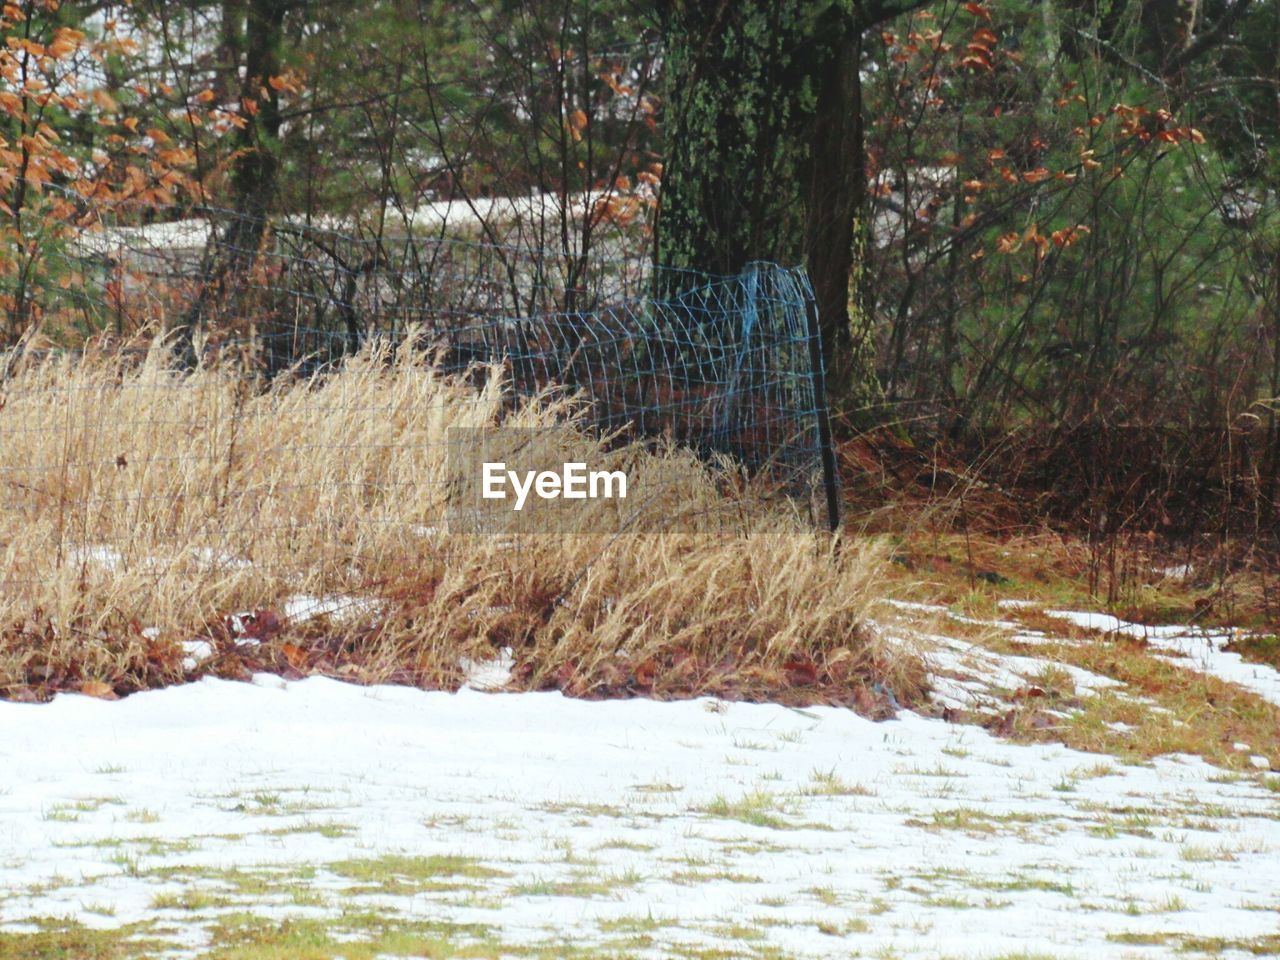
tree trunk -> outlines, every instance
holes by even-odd
[[[243,249],[257,246],[252,241],[261,238],[262,221],[275,191],[279,161],[281,118],[278,93],[269,81],[282,73],[281,52],[285,14],[291,0],[249,0],[247,7],[244,83],[241,94],[242,100],[257,103],[258,111],[238,133],[239,154],[233,167],[232,184],[235,195],[235,209],[245,220]]]
[[[285,15],[292,0],[245,0],[245,30],[241,41],[238,22],[223,23],[223,37],[233,51],[243,42],[244,58],[241,103],[251,103],[256,107],[236,136],[237,153],[231,171],[234,215],[218,240],[211,260],[204,268],[204,281],[194,303],[189,307],[176,346],[187,363],[195,363],[194,336],[197,329],[208,325],[211,315],[228,307],[254,267],[265,230],[265,218],[276,188],[279,163],[279,136],[282,122],[278,93],[269,80],[282,72],[281,51]],[[239,19],[240,4],[229,2],[223,5],[223,15]]]
[[[1199,0],[1148,0],[1140,5],[1145,48],[1151,53],[1161,74],[1166,76],[1170,65],[1180,53],[1189,46],[1199,17]]]
[[[669,87],[664,128],[668,146],[658,233],[658,258],[662,264],[716,274],[735,274],[750,260],[765,259],[796,263],[803,254],[803,168],[814,106],[811,88],[804,83],[813,66],[808,52],[815,46],[803,13],[811,4],[803,0],[741,0],[717,3],[677,0],[669,6],[666,27]]]
[[[833,403],[841,411],[856,412],[878,396],[868,324],[862,321],[857,221],[864,193],[860,77],[860,24],[849,6],[820,0],[738,0],[715,3],[675,0],[665,7],[669,90],[664,127],[668,146],[657,234],[657,261],[707,274],[733,274],[755,259],[806,265],[814,288]]]
[[[866,194],[861,78],[861,29],[841,21],[822,24],[823,35],[832,38],[832,54],[823,60],[816,76],[818,93],[805,198],[806,222],[805,262],[813,284],[818,309],[832,405],[858,425],[868,425],[882,394],[875,370],[876,354],[862,254],[871,232],[863,216]]]

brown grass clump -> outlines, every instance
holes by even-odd
[[[1012,434],[968,459],[945,444],[915,445],[890,429],[858,434],[838,446],[845,498],[845,525],[850,529],[893,537],[897,585],[913,597],[966,605],[1003,595],[1113,612],[1125,619],[1149,623],[1181,622],[1274,631],[1280,622],[1280,558],[1272,529],[1264,536],[1243,534],[1232,527],[1194,529],[1181,522],[1173,508],[1155,520],[1139,511],[1116,509],[1103,496],[1083,498],[1075,511],[1060,512],[1043,485],[1021,482],[1019,438]],[[1140,483],[1129,493],[1144,494]]]
[[[63,688],[114,696],[211,672],[235,677],[260,668],[453,688],[463,681],[462,659],[486,660],[511,647],[514,688],[559,688],[580,696],[704,694],[850,703],[869,712],[879,707],[871,685],[883,680],[906,702],[924,686],[918,668],[887,655],[861,623],[874,594],[880,557],[871,546],[822,540],[786,503],[739,482],[731,499],[707,466],[682,450],[611,446],[576,428],[574,398],[552,392],[515,405],[494,368],[479,387],[442,377],[414,351],[370,350],[322,378],[262,381],[232,361],[179,370],[162,344],[140,351],[0,357],[0,547],[0,696],[40,700]],[[622,519],[617,501],[594,501],[579,518],[579,533],[462,533],[449,525],[449,429],[499,425],[545,430],[555,425],[577,459],[605,466],[624,464],[646,494],[637,515]],[[183,641],[205,640],[215,654],[196,668],[183,664]]]

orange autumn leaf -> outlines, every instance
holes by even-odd
[[[78,692],[85,695],[105,700],[115,700],[119,699],[113,688],[108,684],[104,682],[95,680],[81,682],[78,688]]]
[[[296,669],[301,670],[306,664],[307,656],[306,651],[295,645],[288,643],[284,643],[281,648],[289,664]]]
[[[96,106],[105,113],[116,113],[119,109],[119,103],[105,90],[100,88],[92,91],[91,96]]]
[[[47,53],[56,59],[61,59],[78,50],[85,38],[84,34],[79,31],[65,27],[57,28],[54,38],[47,48]]]
[[[1009,254],[1015,252],[1021,246],[1022,238],[1017,232],[1012,232],[1002,235],[997,241],[996,246],[997,252],[1004,254]]]
[[[1060,248],[1068,247],[1077,242],[1081,236],[1090,232],[1088,227],[1082,224],[1078,224],[1072,227],[1063,228],[1052,233],[1051,238],[1054,245]]]

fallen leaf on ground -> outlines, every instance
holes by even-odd
[[[92,680],[83,682],[79,685],[78,692],[84,695],[106,700],[115,700],[119,699],[113,688],[108,684],[101,681]]]

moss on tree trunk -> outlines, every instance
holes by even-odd
[[[708,273],[734,273],[754,259],[806,265],[814,286],[833,403],[840,411],[853,412],[867,408],[878,396],[869,326],[862,318],[855,224],[863,199],[861,94],[859,76],[861,20],[855,7],[827,0],[741,0],[713,3],[676,0],[665,7],[669,89],[665,120],[667,154],[657,240],[658,262]]]

